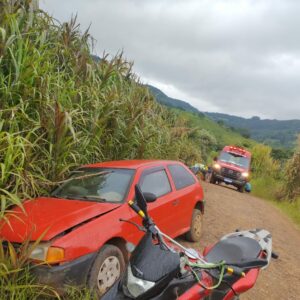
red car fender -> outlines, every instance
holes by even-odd
[[[125,202],[124,204],[114,211],[88,222],[89,223],[82,224],[72,231],[54,241],[52,245],[58,247],[65,249],[65,261],[70,261],[84,255],[98,251],[106,242],[115,238],[120,238],[123,240],[129,241],[136,244],[142,235],[142,233],[135,229],[132,225],[119,220],[120,216],[126,219],[130,219],[136,222],[140,222],[139,217],[135,215],[135,214]]]

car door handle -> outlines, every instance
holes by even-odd
[[[173,206],[177,206],[179,204],[180,200],[178,199],[177,199],[173,201],[172,204]]]

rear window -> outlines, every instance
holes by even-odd
[[[195,179],[194,178],[183,166],[179,165],[169,165],[168,168],[170,172],[174,182],[177,191],[178,190],[194,184],[195,183]]]

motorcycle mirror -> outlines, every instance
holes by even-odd
[[[151,203],[156,201],[157,199],[156,195],[152,193],[146,192],[144,193],[143,194],[145,199],[147,203]]]
[[[146,217],[148,217],[147,208],[147,202],[144,195],[141,190],[140,186],[137,183],[135,186],[135,192],[137,203],[137,204],[141,210],[145,213]]]

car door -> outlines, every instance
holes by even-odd
[[[173,205],[173,201],[175,201],[170,180],[166,171],[162,165],[161,167],[156,167],[144,170],[140,178],[139,183],[141,188],[143,192],[148,192],[152,193],[156,195],[157,199],[154,203],[148,203],[148,210],[150,215],[155,221],[158,227],[167,234],[174,235],[177,226],[176,221],[176,216],[175,212],[176,210]]]
[[[167,167],[170,173],[175,186],[175,190],[173,194],[174,194],[177,201],[177,216],[176,216],[179,227],[188,229],[190,225],[193,209],[195,205],[195,185],[196,181],[192,174],[183,166],[179,164],[169,164]]]

